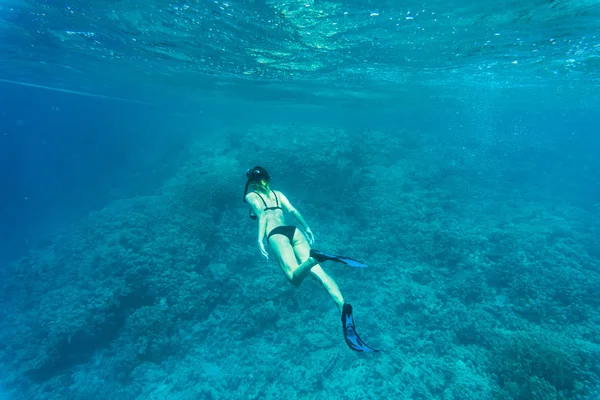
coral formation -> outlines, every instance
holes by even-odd
[[[115,201],[93,213],[16,262],[2,286],[3,317],[0,322],[1,364],[6,371],[4,385],[13,389],[15,399],[111,398],[122,399],[336,398],[342,389],[348,398],[475,399],[573,399],[598,394],[600,355],[600,264],[598,260],[598,210],[570,206],[566,201],[553,206],[550,198],[531,201],[513,194],[520,188],[479,178],[495,168],[487,154],[488,167],[463,155],[463,149],[443,141],[425,146],[421,135],[404,132],[360,131],[292,126],[258,126],[246,132],[229,132],[236,145],[200,140],[189,149],[189,160],[156,194]],[[300,288],[290,287],[274,262],[263,262],[255,246],[255,228],[241,200],[245,168],[260,163],[272,171],[274,188],[283,190],[304,215],[316,233],[319,247],[366,260],[371,267],[363,271],[325,264],[355,308],[362,335],[386,350],[379,358],[359,357],[344,347],[336,309],[316,282],[308,281]]]

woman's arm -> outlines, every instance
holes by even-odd
[[[266,258],[268,258],[268,253],[265,248],[264,243],[264,239],[266,231],[266,216],[261,206],[258,202],[257,196],[252,193],[246,194],[246,202],[251,206],[252,210],[257,217],[258,223],[258,244],[262,255]]]
[[[301,214],[297,209],[293,207],[287,198],[283,193],[277,192],[279,196],[282,207],[284,209],[291,213],[296,219],[300,225],[305,231],[310,244],[314,244],[314,236],[310,228],[305,220]]]
[[[262,249],[264,245],[264,240],[266,228],[266,215],[261,209],[258,214],[258,242]]]

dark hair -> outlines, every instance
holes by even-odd
[[[270,176],[267,170],[264,168],[260,166],[256,166],[246,171],[246,175],[249,181],[259,182],[264,179],[264,180],[268,181],[270,180]]]

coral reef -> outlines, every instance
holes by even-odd
[[[516,184],[485,179],[497,166],[487,153],[478,162],[449,140],[430,144],[421,133],[349,130],[277,125],[230,132],[218,142],[205,137],[189,147],[188,160],[157,194],[116,201],[86,217],[15,263],[2,286],[3,317],[0,323],[0,363],[5,371],[3,384],[15,399],[123,399],[338,398],[343,390],[345,398],[468,399],[582,399],[599,394],[600,336],[600,264],[598,260],[599,208],[580,208],[551,198],[526,199]],[[324,266],[338,282],[347,300],[354,304],[358,329],[368,342],[386,351],[375,357],[358,356],[344,346],[337,309],[319,285],[309,279],[299,289],[290,286],[274,261],[264,262],[255,246],[255,225],[241,201],[245,169],[258,163],[271,170],[274,187],[284,191],[313,227],[319,247],[365,260],[371,266],[363,271],[329,263]]]

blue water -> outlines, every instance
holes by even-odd
[[[110,102],[48,91],[3,84],[1,101],[2,113],[2,150],[1,164],[3,188],[2,236],[6,238],[0,249],[4,259],[21,256],[30,248],[94,209],[102,208],[109,200],[117,198],[126,191],[131,195],[151,190],[177,162],[168,157],[181,151],[185,138],[172,135],[167,144],[158,132],[148,132],[147,127],[137,123],[132,127],[132,121],[146,116],[148,111],[132,105],[123,107]],[[148,141],[143,150],[138,147],[141,140]],[[154,123],[147,119],[145,124]]]
[[[597,133],[600,123],[600,5],[593,1],[473,3],[457,1],[399,5],[394,2],[150,2],[65,2],[9,0],[0,4],[0,275],[0,399],[600,399],[600,140]],[[298,288],[288,283],[268,245],[269,261],[262,258],[256,242],[256,225],[242,200],[246,169],[258,164],[269,169],[272,187],[284,193],[315,233],[315,248],[364,261],[369,267],[362,270],[326,261],[322,266],[355,309],[356,330],[367,344],[384,351],[378,354],[356,354],[344,343],[339,311],[319,282],[309,278]]]

